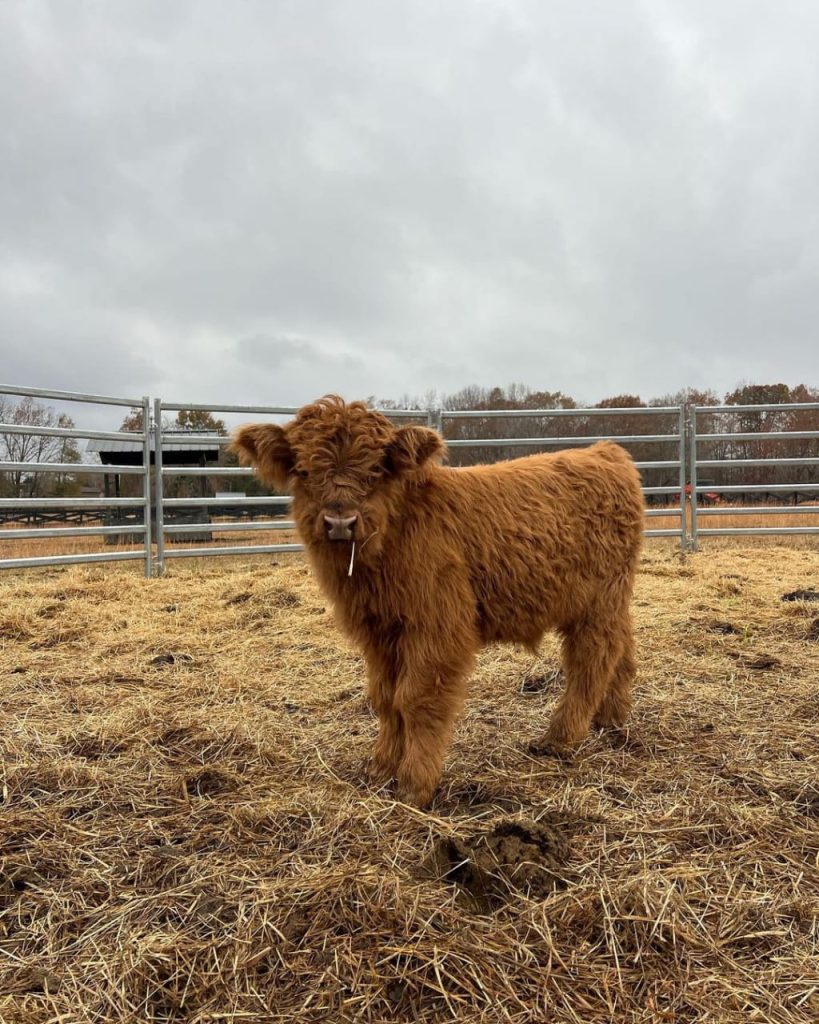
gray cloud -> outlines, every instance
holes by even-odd
[[[301,365],[313,369],[319,366],[329,364],[334,370],[341,368],[354,372],[360,372],[365,364],[359,356],[337,350],[324,350],[310,341],[305,339],[258,334],[239,341],[235,348],[237,358],[250,367],[263,367],[275,370]]]
[[[297,404],[327,390],[387,396],[517,380],[591,399],[626,390],[654,394],[686,385],[731,388],[740,378],[819,382],[819,348],[814,337],[819,291],[819,73],[814,53],[819,10],[810,2],[639,2],[542,5],[534,0],[393,4],[373,0],[307,0],[292,4],[122,1],[116,4],[11,0],[0,8],[0,327],[4,377],[36,385],[210,400]]]

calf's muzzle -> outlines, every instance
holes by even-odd
[[[354,531],[358,518],[357,514],[343,517],[338,517],[324,514],[324,522],[327,533],[328,539],[332,541],[350,541],[354,539]]]

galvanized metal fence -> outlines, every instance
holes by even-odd
[[[560,450],[611,438],[630,450],[643,475],[648,537],[677,539],[682,550],[694,550],[701,536],[819,534],[819,525],[775,526],[702,526],[704,518],[740,515],[819,514],[819,504],[743,506],[702,504],[702,496],[766,495],[774,500],[784,495],[814,495],[819,502],[819,429],[799,430],[783,429],[794,415],[819,412],[819,403],[763,406],[690,406],[524,410],[381,410],[394,420],[424,422],[443,433],[454,464],[476,453],[480,460],[513,456],[527,450]],[[284,553],[302,550],[292,537],[280,543],[197,544],[195,540],[235,534],[295,530],[287,515],[289,497],[267,495],[167,496],[171,478],[252,478],[250,470],[234,465],[168,465],[164,456],[180,443],[179,433],[163,426],[166,414],[184,411],[239,415],[246,419],[293,416],[296,407],[223,405],[112,397],[0,385],[0,394],[72,403],[83,410],[96,405],[139,409],[142,429],[128,432],[20,423],[0,423],[0,434],[100,440],[142,445],[137,465],[16,461],[0,462],[0,474],[131,475],[140,478],[142,494],[137,497],[0,497],[0,513],[18,518],[68,509],[100,516],[93,526],[26,526],[0,529],[0,540],[9,541],[79,537],[132,538],[139,547],[129,550],[0,558],[0,568],[142,560],[146,576],[162,574],[169,559]],[[765,441],[809,443],[809,453],[791,457],[757,449]],[[804,479],[785,483],[734,477],[751,472],[798,470]],[[185,433],[184,446],[225,447],[231,439],[225,434]],[[738,418],[776,414],[779,429],[734,429]],[[651,528],[654,517],[671,518],[674,525]],[[200,521],[178,521],[179,512],[189,512]],[[254,519],[224,519],[232,510]],[[122,518],[113,525],[105,525],[104,516]],[[701,470],[724,479],[706,479]]]
[[[67,439],[98,439],[142,443],[142,457],[139,465],[99,465],[80,462],[0,461],[0,473],[18,473],[26,476],[44,474],[110,474],[139,476],[142,484],[142,495],[138,497],[62,497],[47,498],[14,496],[0,498],[0,509],[24,513],[42,509],[103,512],[107,510],[132,509],[141,511],[141,522],[119,525],[70,526],[49,528],[27,527],[0,530],[0,540],[6,542],[32,539],[132,535],[141,543],[138,550],[106,552],[91,552],[23,557],[0,558],[0,568],[15,568],[138,560],[143,561],[145,576],[151,577],[153,569],[151,517],[152,510],[149,431],[150,400],[146,397],[135,399],[0,385],[0,394],[74,403],[82,410],[90,405],[133,408],[141,408],[143,430],[128,433],[73,427],[48,426],[35,423],[0,423],[0,434],[21,437],[51,437]]]
[[[691,510],[689,548],[696,550],[700,536],[819,535],[819,525],[729,527],[699,525],[702,518],[733,516],[809,515],[819,513],[819,504],[700,507],[699,496],[706,492],[721,495],[755,495],[764,501],[776,496],[808,494],[819,499],[819,474],[813,472],[819,465],[819,430],[731,430],[730,421],[740,417],[758,425],[760,417],[769,414],[792,419],[797,413],[819,413],[819,403],[793,403],[787,404],[689,407],[689,462]],[[766,480],[739,483],[717,481],[701,482],[700,470],[720,473],[741,471],[744,476],[751,469],[768,471],[780,467],[793,471],[808,469],[815,479],[772,483]],[[807,457],[781,456],[767,453],[758,457],[744,457],[738,446],[758,446],[766,442],[789,443],[808,440],[814,452]],[[723,447],[723,456],[715,456],[712,449],[718,445]],[[703,432],[702,423],[707,418],[712,428]],[[710,456],[702,457],[702,446],[708,447]],[[723,429],[725,418],[729,418],[729,429]]]
[[[676,457],[668,459],[635,460],[641,472],[670,471],[677,476],[673,484],[643,485],[644,496],[673,498],[675,502],[664,508],[646,508],[646,517],[673,517],[678,521],[673,528],[646,529],[646,537],[679,537],[682,547],[686,547],[686,503],[685,484],[686,424],[684,408],[679,406],[659,407],[527,410],[443,411],[432,414],[431,422],[447,439],[448,449],[455,451],[466,448],[515,450],[520,449],[561,449],[592,444],[602,440],[613,440],[627,448],[634,445],[662,446],[673,450]],[[448,425],[474,421],[486,423],[492,420],[538,420],[542,426],[553,422],[560,423],[570,419],[581,422],[586,429],[601,417],[629,421],[633,417],[652,420],[672,420],[676,428],[673,432],[633,433],[610,432],[605,434],[587,433],[551,436],[544,430],[540,436],[467,438],[447,437]]]

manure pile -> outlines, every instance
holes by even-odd
[[[127,570],[69,569],[0,577],[0,1015],[2,1024],[361,1022],[677,1022],[814,1024],[819,1017],[819,603],[812,598],[819,575],[819,550],[748,545],[688,557],[649,548],[643,562],[634,608],[640,660],[635,713],[628,732],[591,736],[569,762],[531,755],[528,744],[544,731],[561,684],[555,641],[547,640],[537,661],[518,649],[496,648],[483,653],[435,803],[423,813],[365,786],[362,770],[376,727],[363,693],[362,661],[334,630],[332,614],[300,561],[190,567],[150,582]]]

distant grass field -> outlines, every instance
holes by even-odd
[[[52,554],[71,554],[135,550],[139,547],[131,543],[109,546],[99,537],[77,537],[16,540],[3,540],[3,529],[0,527],[0,557],[17,558],[42,556]],[[819,514],[813,513],[707,516],[707,509],[701,511],[699,527],[795,527],[800,526],[819,527]],[[217,523],[213,523],[212,542],[194,544],[166,540],[167,549],[196,547],[203,549],[232,545],[254,546],[293,543],[298,540],[294,532],[283,530],[259,531],[219,531]],[[764,544],[792,544],[800,547],[819,548],[819,535],[796,535],[791,537],[757,538],[756,542]],[[646,519],[646,527],[652,529],[676,529],[679,525],[679,517],[670,510],[668,516],[656,515]],[[729,539],[702,537],[701,544],[710,546],[736,542]],[[654,538],[651,544],[678,543],[675,539],[668,540]],[[742,538],[740,543],[747,543],[747,538]]]
[[[634,607],[640,664],[635,713],[626,733],[592,734],[570,762],[532,757],[526,743],[544,730],[559,690],[556,642],[548,639],[538,659],[509,646],[483,652],[434,805],[423,813],[365,785],[363,771],[376,726],[364,696],[362,659],[337,633],[330,610],[300,557],[171,565],[164,580],[144,580],[132,567],[50,569],[0,575],[0,1017],[3,1024],[347,1022],[688,1022],[814,1024],[819,1016],[819,604],[808,597],[819,578],[819,550],[743,543],[682,558],[662,543],[644,554]]]

